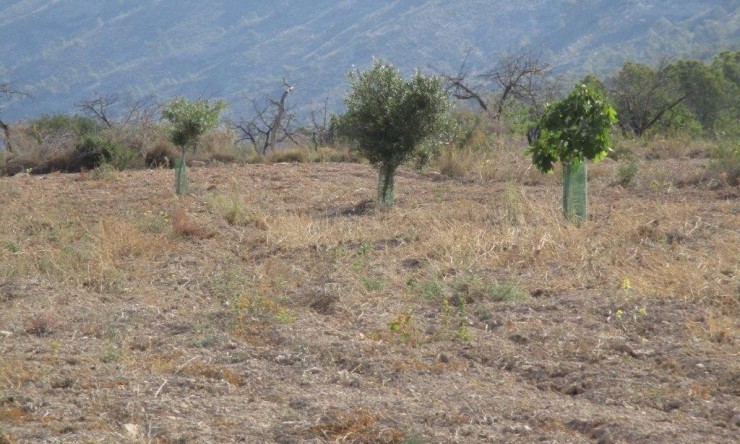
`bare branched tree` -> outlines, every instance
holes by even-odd
[[[109,94],[95,93],[91,98],[85,99],[75,103],[75,107],[86,116],[100,122],[110,128],[114,126],[111,114],[111,107],[115,105],[119,102],[119,96],[116,94]]]
[[[2,110],[3,104],[4,102],[13,96],[26,96],[29,94],[16,90],[14,90],[9,83],[0,83],[0,110]],[[13,152],[13,148],[11,140],[11,130],[9,125],[0,118],[0,127],[3,132],[3,136],[5,143],[5,149],[9,152]]]
[[[541,108],[544,102],[549,99],[556,87],[549,64],[542,62],[538,56],[531,52],[527,52],[504,55],[493,69],[476,76],[472,75],[467,65],[472,49],[470,48],[465,51],[465,56],[456,74],[440,73],[446,84],[446,88],[450,95],[461,100],[474,100],[484,111],[488,111],[491,106],[488,96],[496,97],[494,106],[495,116],[500,117],[504,110],[508,101],[514,98],[530,105],[534,109]],[[477,84],[472,82],[471,77],[478,80]]]
[[[541,61],[537,55],[531,52],[525,52],[517,54],[509,54],[502,57],[495,68],[481,75],[482,78],[493,84],[494,90],[498,92],[498,96],[496,109],[498,117],[503,113],[507,100],[515,98],[536,107],[542,94],[547,79],[551,74],[550,65]]]
[[[471,52],[473,48],[468,48],[465,53],[465,56],[456,74],[452,74],[440,73],[445,82],[445,89],[450,95],[460,100],[475,100],[484,111],[488,111],[488,106],[481,93],[474,91],[481,88],[469,85],[469,73],[467,70],[466,65]]]
[[[131,123],[147,124],[153,121],[156,114],[161,109],[161,104],[158,103],[153,96],[149,95],[139,99],[128,98],[122,104],[118,94],[108,94],[96,93],[91,97],[75,103],[76,108],[82,112],[82,114],[99,122],[110,128],[112,128],[117,125],[125,126]],[[123,110],[116,115],[114,108],[123,106]]]
[[[326,97],[318,108],[313,105],[309,106],[308,125],[306,129],[305,129],[308,136],[314,149],[331,144],[333,140],[333,137],[331,125],[331,119],[328,105],[329,99]]]
[[[240,141],[249,141],[260,154],[266,155],[268,151],[274,150],[277,144],[289,140],[296,142],[293,122],[295,115],[286,108],[286,100],[289,94],[294,88],[283,79],[284,90],[279,99],[266,96],[264,100],[260,101],[256,99],[252,100],[254,114],[251,118],[243,119],[234,126],[241,134]]]

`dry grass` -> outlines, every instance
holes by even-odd
[[[679,182],[675,178],[702,177],[706,159],[645,161],[629,189],[616,185],[618,163],[605,162],[592,169],[590,218],[578,228],[562,220],[558,178],[529,171],[517,148],[503,148],[495,166],[484,166],[475,152],[449,159],[470,166],[459,180],[441,180],[403,169],[397,178],[398,207],[388,210],[373,206],[376,172],[366,164],[307,163],[196,168],[190,171],[191,196],[173,197],[171,170],[124,171],[113,180],[57,175],[0,179],[0,375],[0,433],[30,442],[32,436],[73,441],[132,440],[121,424],[135,424],[151,441],[346,442],[439,442],[583,440],[606,427],[615,441],[628,441],[635,429],[659,443],[676,439],[731,442],[736,391],[738,324],[738,199],[733,187],[714,188],[705,180]]]
[[[310,154],[307,148],[296,146],[290,146],[292,147],[283,148],[270,151],[266,157],[266,160],[271,163],[303,163],[308,162],[310,158]]]
[[[190,217],[184,208],[180,207],[175,210],[172,216],[172,226],[174,233],[181,236],[199,238],[206,238],[213,237],[216,233],[201,225],[200,225]]]
[[[515,181],[524,183],[543,180],[533,167],[531,163],[523,154],[527,145],[518,138],[503,136],[494,138],[488,138],[477,144],[472,144],[462,148],[451,146],[445,146],[431,163],[429,168],[440,173],[447,178],[480,181]]]

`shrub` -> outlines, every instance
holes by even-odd
[[[147,167],[152,168],[158,168],[162,167],[171,168],[173,167],[173,162],[178,156],[176,149],[170,142],[164,141],[159,141],[149,148],[144,155],[144,161]]]
[[[246,151],[243,146],[234,142],[236,138],[234,130],[227,128],[219,127],[204,134],[200,141],[201,150],[199,151],[203,154],[204,160],[209,160],[226,163],[238,163],[244,161],[246,157]]]
[[[28,126],[27,131],[36,137],[39,142],[42,142],[43,136],[51,133],[68,135],[77,138],[98,132],[101,128],[99,124],[92,119],[82,116],[59,113],[61,114],[44,115],[32,121]]]
[[[85,135],[76,146],[76,152],[80,160],[84,163],[83,167],[88,168],[95,168],[105,163],[110,165],[119,170],[123,170],[132,167],[136,159],[137,154],[124,146],[120,143],[113,140],[95,135]]]
[[[448,147],[441,152],[437,159],[437,166],[441,174],[447,178],[460,179],[466,177],[472,168],[471,154],[470,150],[457,149],[453,147]]]

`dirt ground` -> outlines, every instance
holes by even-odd
[[[581,228],[561,220],[558,178],[525,170],[520,179],[505,182],[444,180],[437,174],[401,170],[397,184],[398,206],[388,211],[374,207],[376,171],[364,164],[217,165],[190,169],[190,196],[174,197],[172,170],[17,176],[0,179],[0,443],[98,442],[195,443],[207,442],[506,443],[733,443],[740,434],[739,264],[740,227],[738,189],[704,178],[704,160],[659,160],[641,166],[641,174],[630,187],[615,186],[616,164],[606,163],[592,168],[590,218]]]

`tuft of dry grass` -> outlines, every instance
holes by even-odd
[[[320,147],[311,155],[311,161],[316,162],[335,162],[358,163],[362,161],[357,152],[353,151],[346,147]]]
[[[59,317],[52,313],[46,312],[38,313],[27,318],[24,323],[24,329],[26,333],[38,336],[45,336],[53,334],[61,324],[61,321]]]
[[[215,364],[198,359],[187,362],[184,366],[178,368],[177,373],[196,377],[200,377],[220,381],[225,381],[234,386],[242,386],[246,383],[243,377],[230,368],[221,365]]]
[[[209,197],[208,204],[210,209],[221,216],[230,225],[234,226],[249,227],[249,226],[264,230],[268,230],[268,217],[260,208],[249,206],[242,197],[232,193],[225,195],[221,194],[213,194]]]
[[[184,208],[180,207],[173,212],[171,219],[172,228],[174,233],[181,236],[197,238],[203,239],[215,236],[215,232],[212,231],[205,227],[200,225],[189,216]]]
[[[316,438],[332,441],[368,442],[388,444],[401,443],[406,437],[405,433],[391,427],[382,426],[382,415],[361,408],[356,410],[340,411],[331,411],[324,415],[320,421],[309,429],[309,433]]]
[[[290,147],[272,150],[266,155],[266,160],[271,163],[304,163],[310,161],[310,154],[306,148],[297,146]]]
[[[472,145],[458,147],[453,145],[445,146],[431,162],[429,168],[438,172],[448,178],[462,180],[514,182],[520,183],[541,182],[545,177],[541,176],[532,166],[531,161],[526,157],[524,152],[526,148],[517,138],[499,136],[490,141],[483,147]]]

